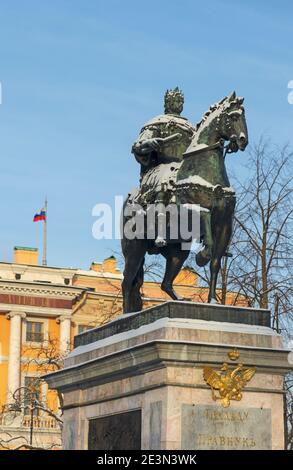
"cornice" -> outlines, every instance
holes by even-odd
[[[157,339],[115,352],[80,363],[65,367],[61,370],[46,374],[43,377],[50,387],[62,391],[78,389],[82,383],[84,388],[111,382],[142,374],[167,367],[188,367],[201,369],[208,364],[212,367],[218,367],[223,364],[223,358],[231,349],[231,345],[204,343],[191,343],[182,341]],[[265,374],[284,375],[290,372],[292,368],[288,361],[288,350],[239,346],[243,363],[247,366],[256,366],[258,374]],[[282,388],[275,393],[283,393]]]
[[[45,297],[73,299],[78,296],[82,293],[84,289],[80,289],[75,287],[71,288],[61,286],[57,286],[29,284],[22,284],[6,281],[0,281],[0,294],[8,294],[29,295]]]

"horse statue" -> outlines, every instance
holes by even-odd
[[[196,262],[200,267],[210,263],[210,277],[208,303],[217,303],[216,296],[217,279],[223,256],[228,256],[227,249],[231,238],[233,217],[236,202],[235,191],[230,185],[225,166],[225,157],[227,153],[244,151],[248,143],[248,135],[243,104],[244,99],[239,97],[234,92],[209,108],[196,128],[191,143],[183,155],[182,161],[159,165],[146,173],[142,179],[140,189],[130,194],[124,204],[122,219],[123,230],[129,220],[129,209],[136,210],[138,203],[144,213],[147,204],[160,202],[166,205],[171,201],[178,206],[183,205],[187,206],[198,205],[200,209],[200,240],[203,246],[196,256]],[[173,300],[186,300],[179,297],[173,289],[173,282],[180,271],[189,254],[190,249],[182,249],[182,239],[162,240],[160,244],[157,239],[148,239],[144,228],[145,236],[132,238],[125,235],[124,230],[121,245],[125,260],[124,277],[122,284],[124,314],[142,310],[142,300],[140,291],[144,277],[144,263],[146,253],[163,255],[166,260],[166,268],[161,287]]]

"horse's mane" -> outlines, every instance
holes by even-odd
[[[235,91],[230,94],[230,95],[225,97],[218,102],[210,106],[209,108],[204,114],[201,120],[196,125],[196,131],[198,131],[201,126],[204,125],[210,115],[217,112],[218,111],[230,111],[233,109],[238,109],[242,104],[244,100],[242,97],[237,97]]]

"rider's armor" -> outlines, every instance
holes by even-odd
[[[150,169],[162,163],[168,163],[182,160],[183,154],[189,146],[192,140],[195,130],[193,125],[185,118],[179,115],[167,114],[160,115],[152,119],[144,125],[137,140],[133,146],[132,150],[136,157],[137,161],[141,163],[141,168],[142,176]],[[165,138],[177,133],[181,134],[180,135],[177,140],[171,142],[162,147],[157,151],[153,151],[146,156],[144,155],[140,155],[137,149],[144,140],[155,138]]]

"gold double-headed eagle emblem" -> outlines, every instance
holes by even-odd
[[[219,371],[215,371],[210,367],[206,366],[203,370],[203,377],[207,384],[210,385],[212,392],[212,397],[214,401],[220,400],[223,407],[230,407],[230,400],[240,401],[242,398],[242,390],[255,374],[256,368],[244,368],[243,364],[237,364],[237,366],[231,369],[225,361]],[[228,353],[229,358],[234,361],[239,358],[239,352],[235,349]]]

